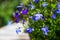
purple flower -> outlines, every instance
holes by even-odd
[[[19,13],[15,13],[15,18],[16,18],[15,22],[18,23],[19,23],[20,19],[21,19],[21,15]]]
[[[48,35],[49,29],[48,31],[48,27],[45,27],[40,29],[44,32],[44,35]]]
[[[18,6],[17,7],[17,8],[19,12],[22,11],[22,10],[24,6],[24,4],[22,3]]]
[[[19,13],[20,12],[17,12],[14,14],[13,15],[15,19],[15,22],[18,23],[20,21],[21,17]]]
[[[36,4],[39,3],[40,0],[33,0]]]
[[[35,29],[31,27],[26,30],[28,34],[29,33],[32,33],[34,30]]]
[[[24,15],[28,14],[28,9],[24,9],[26,10],[22,10],[22,14]]]
[[[23,7],[24,6],[17,6],[17,8],[19,12],[22,11]]]
[[[15,22],[18,23],[19,23],[20,19],[21,18],[17,18]]]
[[[58,10],[60,7],[60,3],[58,3],[57,6]]]
[[[22,10],[24,6],[24,4],[22,2],[20,5],[16,7],[19,12],[22,11]]]
[[[15,14],[16,19],[17,18],[19,17],[19,13],[17,11]]]
[[[44,7],[49,6],[47,5],[49,4],[45,3],[41,5]]]
[[[40,19],[43,15],[39,13],[37,14],[35,14],[33,18],[33,20],[36,20],[34,21],[39,20],[40,20]]]
[[[14,21],[17,23],[19,23],[19,20]]]
[[[46,32],[44,32],[44,35],[48,35],[48,33]]]
[[[16,32],[18,35],[20,31],[21,33],[21,29],[19,27],[17,30],[16,28]]]
[[[54,19],[56,19],[56,14],[53,14],[52,17]]]
[[[56,11],[59,15],[60,13],[60,9]]]

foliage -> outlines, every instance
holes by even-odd
[[[0,17],[3,17],[1,18],[0,19],[2,20],[4,17],[4,22],[7,24],[8,21],[11,20],[11,15],[12,15],[14,11],[16,6],[18,5],[19,1],[15,0],[0,0],[1,4],[0,2]],[[3,22],[1,23],[0,24],[5,25]],[[1,27],[1,26],[0,25],[0,27]]]

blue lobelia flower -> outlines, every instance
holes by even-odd
[[[24,6],[24,4],[22,2],[20,5],[16,7],[20,13],[20,10],[21,12]]]
[[[25,15],[29,14],[28,13],[28,9],[24,9],[23,11],[22,9],[22,14]]]
[[[60,3],[58,3],[57,6],[58,9],[60,9]]]
[[[34,30],[34,28],[30,27],[31,28],[27,28],[26,32],[28,33],[32,33]]]
[[[34,21],[40,20],[40,19],[43,15],[39,13],[37,14],[35,14],[33,18]]]
[[[44,35],[48,35],[48,33],[46,32],[44,32]]]
[[[17,18],[19,17],[19,13],[17,11],[15,14],[16,19]]]
[[[17,8],[19,12],[22,11],[23,7],[24,6],[17,6]]]
[[[56,12],[56,13],[60,14],[60,10],[59,8]]]
[[[36,4],[39,3],[40,0],[33,0]]]
[[[21,32],[20,28],[18,28],[17,27],[16,32],[18,35],[20,31]]]
[[[49,6],[47,5],[49,4],[45,3],[41,5],[43,6],[41,7],[44,7]]]
[[[19,22],[21,18],[19,16],[21,15],[17,12],[16,11],[15,16],[16,20],[15,21],[17,24]]]
[[[56,14],[53,14],[52,17],[54,19],[56,19]]]
[[[18,23],[19,23],[20,19],[21,18],[17,18],[15,22]]]
[[[44,32],[44,35],[48,35],[49,29],[48,31],[48,27],[45,27],[40,29]]]

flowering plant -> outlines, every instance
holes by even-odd
[[[50,1],[47,1],[47,0],[46,1],[44,0],[43,2],[42,0],[33,0],[33,1],[31,1],[28,4],[24,5],[24,8],[23,7],[21,11],[18,12],[21,14],[20,16],[22,15],[23,16],[22,19],[25,19],[26,21],[29,21],[29,28],[27,28],[25,32],[29,33],[30,36],[31,37],[31,40],[60,40],[60,38],[59,38],[60,36],[58,37],[56,32],[57,30],[60,30],[60,29],[59,29],[60,27],[59,26],[60,26],[60,4],[58,3],[58,1],[55,0],[53,1],[51,0]],[[31,5],[35,5],[33,7]],[[32,27],[31,29],[30,27]],[[27,7],[26,6],[27,5]],[[56,3],[57,3],[57,4]],[[57,5],[58,4],[58,5]],[[18,19],[17,20],[18,20]]]

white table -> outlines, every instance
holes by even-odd
[[[24,28],[22,23],[16,23],[18,24],[14,23],[13,24],[6,26],[2,28],[0,28],[0,40],[30,40],[29,34],[28,33],[24,33],[23,30],[24,32]],[[22,32],[18,33],[20,34],[16,34],[16,29],[19,27],[21,27]]]

